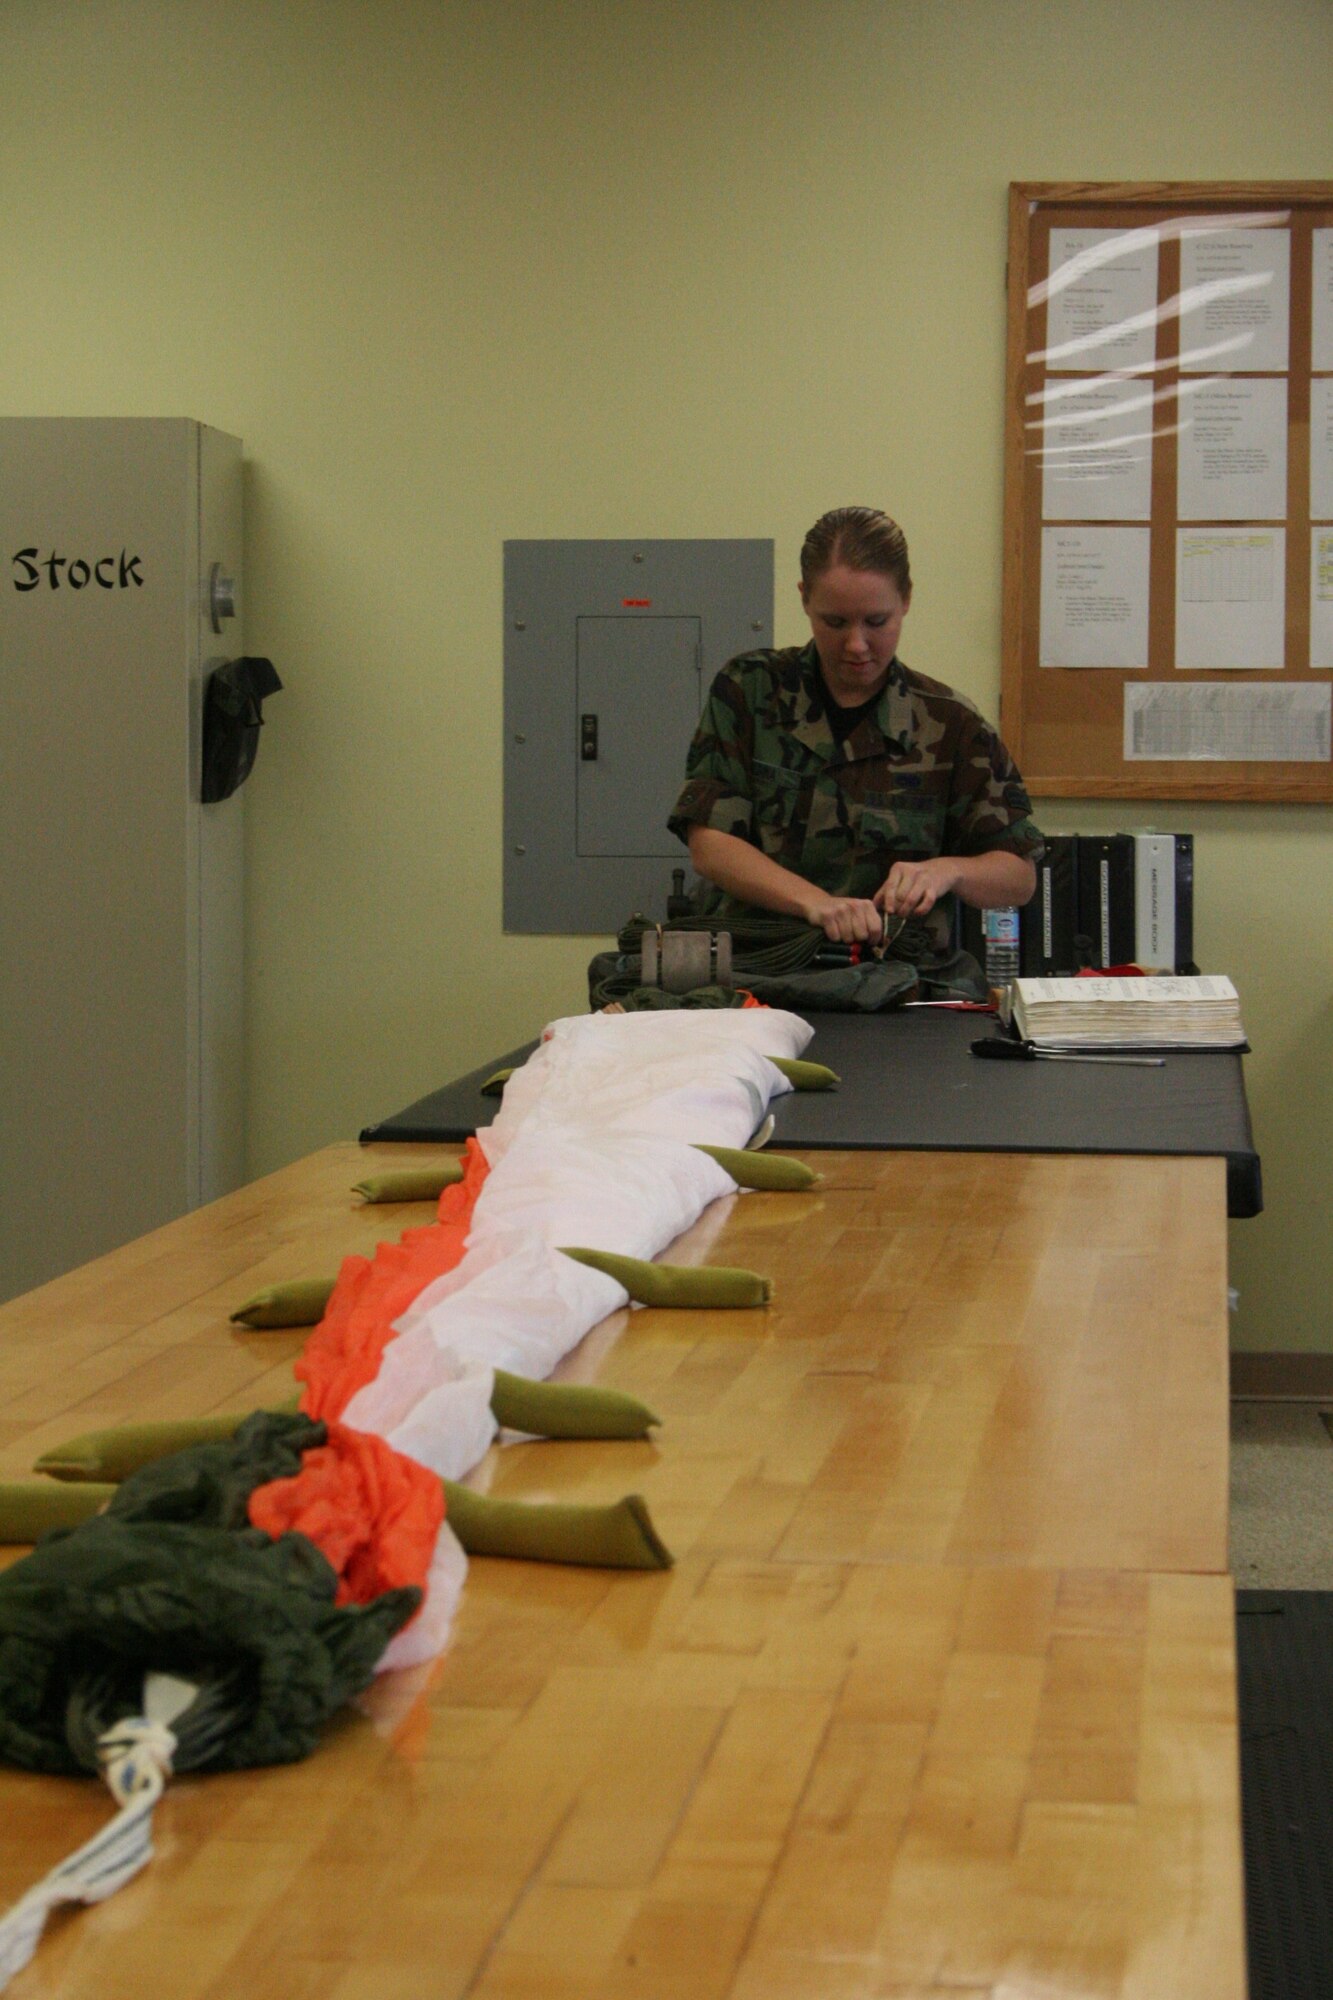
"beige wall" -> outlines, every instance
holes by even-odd
[[[249,457],[247,637],[284,675],[250,796],[251,1165],[257,1172],[344,1134],[581,1005],[588,941],[500,935],[501,542],[509,536],[776,536],[781,643],[800,636],[792,579],[800,532],[823,507],[852,499],[887,504],[910,529],[917,586],[905,657],[997,706],[1005,196],[1010,179],[1309,178],[1327,175],[1333,12],[1325,0],[819,0],[545,0],[14,0],[0,11],[0,319],[4,406],[13,413],[193,415],[243,436]],[[1319,809],[1158,811],[1198,835],[1200,961],[1236,976],[1254,1044],[1248,1079],[1267,1181],[1267,1215],[1232,1228],[1242,1345],[1333,1349],[1330,1128],[1333,817]],[[1059,804],[1045,813],[1054,824],[1113,825],[1124,812]]]

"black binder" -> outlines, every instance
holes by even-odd
[[[1076,833],[1047,834],[1043,857],[1037,864],[1037,888],[1031,900],[1020,912],[1021,976],[1028,977],[1072,976],[1080,969],[1076,940],[1078,932],[1077,865],[1079,837]]]
[[[1135,845],[1133,835],[1119,834],[1078,836],[1078,901],[1080,934],[1089,940],[1092,965],[1102,968],[1133,962],[1135,949]]]

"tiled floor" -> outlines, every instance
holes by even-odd
[[[1320,1411],[1306,1404],[1234,1403],[1231,1420],[1231,1564],[1237,1587],[1333,1591],[1333,1438]]]

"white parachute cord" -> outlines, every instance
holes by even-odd
[[[50,1872],[0,1920],[0,1993],[34,1955],[49,1913],[63,1903],[100,1903],[133,1878],[152,1858],[152,1814],[169,1778],[178,1741],[163,1716],[169,1711],[175,1719],[197,1690],[166,1676],[149,1675],[145,1684],[145,1714],[115,1723],[98,1741],[99,1769],[121,1809],[109,1824]]]

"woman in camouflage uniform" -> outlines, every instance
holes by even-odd
[[[801,918],[846,943],[880,938],[883,912],[924,921],[935,950],[947,950],[955,895],[977,908],[1025,904],[1033,892],[1041,840],[1021,778],[998,735],[964,696],[908,668],[897,657],[897,643],[912,598],[907,546],[900,527],[877,509],[844,507],[822,516],[806,537],[801,556],[801,598],[813,632],[808,645],[741,654],[718,674],[689,752],[686,783],[668,823],[687,844],[695,871],[721,893],[714,907],[729,912],[744,906]]]

